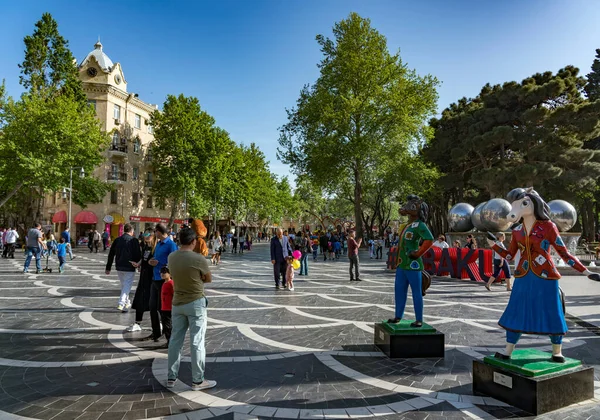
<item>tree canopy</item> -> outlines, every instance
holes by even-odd
[[[381,158],[391,151],[417,149],[419,142],[427,136],[426,120],[434,113],[437,97],[436,89],[437,81],[433,76],[420,76],[403,63],[399,53],[390,54],[385,37],[372,27],[370,21],[353,12],[348,18],[335,24],[332,39],[319,34],[316,39],[324,56],[319,64],[320,76],[313,85],[306,85],[301,91],[295,107],[287,111],[288,121],[280,130],[278,157],[289,165],[297,176],[307,175],[328,193],[351,193],[347,198],[353,203],[355,221],[359,235],[363,235],[363,216],[365,185],[370,175],[381,166]]]

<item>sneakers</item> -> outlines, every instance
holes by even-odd
[[[126,309],[130,309],[131,307],[131,303],[127,303],[125,306]]]
[[[212,388],[216,386],[216,381],[212,380],[206,380],[206,378],[203,382],[199,383],[193,383],[192,386],[192,391],[201,391],[203,390]]]
[[[292,288],[289,288],[289,291],[294,291],[294,287],[290,287]]]
[[[117,308],[119,311],[123,311],[125,307],[124,305],[120,304],[119,304]]]
[[[276,289],[279,290],[281,287],[278,285],[276,285]]]
[[[134,324],[126,329],[127,332],[138,332],[142,331],[141,327],[138,323],[134,323]]]
[[[178,379],[173,379],[175,380],[167,380],[167,382],[166,387],[169,388],[174,388],[175,384],[177,380]]]

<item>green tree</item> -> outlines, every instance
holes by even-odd
[[[102,153],[108,142],[108,137],[103,133],[92,109],[88,105],[78,77],[77,68],[67,42],[58,32],[58,26],[50,14],[45,13],[37,23],[33,35],[25,37],[25,59],[21,65],[21,83],[27,90],[18,102],[6,97],[4,91],[0,96],[0,156],[5,164],[0,164],[0,188],[5,194],[0,203],[1,208],[14,196],[19,201],[13,207],[15,217],[27,226],[40,217],[44,198],[47,193],[60,190],[69,183],[70,168],[74,166],[85,167],[86,179],[74,181],[73,200],[78,203],[101,200],[106,191],[106,184],[92,177],[93,169],[103,161]]]
[[[83,107],[87,104],[87,99],[82,89],[74,57],[68,47],[68,41],[61,36],[58,30],[58,24],[49,13],[44,13],[41,18],[35,25],[36,29],[33,34],[24,38],[25,48],[25,59],[19,66],[21,70],[20,83],[32,93],[39,93],[43,96],[52,96],[58,94],[70,96]]]
[[[600,128],[597,117],[600,112],[600,101],[592,102],[586,101],[581,94],[586,80],[578,75],[578,69],[569,66],[553,74],[549,72],[536,74],[520,82],[510,82],[494,86],[486,85],[476,99],[464,100],[452,105],[442,113],[442,118],[431,122],[436,134],[425,150],[425,156],[445,173],[441,180],[448,187],[463,190],[455,196],[462,199],[474,189],[480,189],[479,202],[484,197],[503,197],[511,188],[534,185],[547,199],[560,198],[579,201],[578,192],[595,190],[600,172],[599,154],[595,151],[583,148],[586,142],[598,136]],[[584,234],[589,234],[589,226],[584,226]]]
[[[335,24],[333,30],[334,40],[318,35],[316,39],[324,56],[319,64],[320,76],[314,85],[303,87],[295,108],[288,111],[288,122],[280,130],[278,157],[284,162],[290,164],[296,175],[307,174],[316,184],[333,193],[345,182],[349,182],[352,189],[352,199],[357,230],[361,236],[363,232],[362,210],[365,178],[377,165],[379,157],[393,149],[413,147],[418,139],[425,134],[425,121],[434,113],[437,97],[436,90],[437,80],[430,75],[421,77],[403,63],[399,54],[389,54],[385,37],[371,27],[370,21],[353,12],[347,19]]]
[[[592,71],[586,75],[587,83],[584,89],[587,97],[591,101],[595,101],[600,99],[600,49],[595,49],[596,54],[595,58],[591,67]]]
[[[206,180],[201,176],[203,170],[211,165],[206,163],[209,156],[208,144],[214,137],[214,118],[201,109],[198,98],[181,95],[168,95],[161,112],[157,110],[151,115],[151,123],[154,129],[154,140],[151,146],[151,152],[155,163],[153,169],[155,176],[155,180],[151,189],[156,198],[166,200],[170,205],[171,212],[169,225],[172,225],[178,210],[185,201],[190,209],[194,210],[190,213],[196,216],[208,213],[210,203],[203,192],[202,188]]]

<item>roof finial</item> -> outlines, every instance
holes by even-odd
[[[100,36],[98,36],[98,40],[96,44],[94,45],[95,49],[99,49],[102,50],[102,45],[100,41]]]

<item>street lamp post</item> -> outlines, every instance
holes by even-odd
[[[69,198],[68,221],[68,225],[69,233],[71,230],[72,211],[72,207],[73,175],[73,170],[76,169],[80,169],[80,173],[79,174],[80,178],[84,178],[85,176],[85,172],[83,167],[71,167],[70,170],[70,181],[69,188],[63,188],[63,198],[66,198],[66,192],[68,189],[69,193]]]

